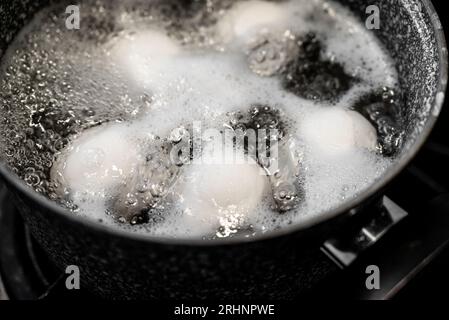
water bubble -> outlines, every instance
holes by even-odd
[[[24,180],[29,186],[34,187],[38,185],[41,181],[39,176],[35,173],[29,173],[25,175]]]

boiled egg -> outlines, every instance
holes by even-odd
[[[253,160],[246,158],[243,149],[235,148],[231,145],[225,147],[227,154],[234,152],[235,156],[233,159],[218,156],[216,152],[211,153],[202,158],[201,163],[195,163],[185,169],[181,192],[182,196],[181,204],[184,209],[182,225],[190,234],[199,236],[216,232],[219,227],[230,228],[236,228],[249,221],[253,215],[257,214],[256,209],[263,199],[269,186],[266,174],[258,164]]]
[[[234,5],[218,24],[218,33],[226,43],[238,39],[244,39],[250,37],[264,28],[271,28],[283,25],[289,12],[282,5],[267,1],[251,0],[252,1],[240,2]]]
[[[156,77],[163,71],[162,66],[181,51],[180,45],[175,41],[169,37],[163,32],[155,30],[148,30],[125,34],[112,40],[108,45],[108,55],[113,63],[118,67],[138,84],[143,86]]]
[[[86,130],[71,141],[67,147],[61,152],[52,168],[51,174],[54,181],[58,182],[62,189],[77,193],[103,194],[110,188],[123,181],[125,177],[131,174],[139,161],[138,146],[133,140],[128,137],[127,127],[122,124],[109,124]]]
[[[358,149],[376,150],[377,145],[377,134],[376,130],[370,122],[358,112],[339,108],[326,108],[317,111],[307,116],[301,127],[301,135],[312,150],[319,152],[322,155],[334,156],[335,155],[343,155]]]

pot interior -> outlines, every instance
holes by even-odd
[[[342,211],[341,209],[351,207],[358,201],[363,200],[395,175],[411,158],[416,152],[429,132],[440,111],[444,97],[447,73],[445,44],[443,38],[441,27],[438,23],[438,18],[428,2],[416,0],[404,1],[388,0],[377,3],[380,11],[380,29],[373,30],[393,58],[399,75],[400,85],[402,92],[402,106],[401,115],[403,123],[405,141],[401,149],[395,157],[395,164],[386,174],[383,180],[378,182],[369,190],[362,194],[360,198],[344,205],[336,210],[320,216],[319,220],[323,220]],[[36,12],[48,5],[50,1],[44,0],[19,0],[0,4],[0,56],[4,55],[8,47],[18,33],[32,18]],[[366,0],[341,0],[342,5],[349,7],[364,22],[367,18],[366,8],[372,3]],[[15,108],[2,100],[0,108]],[[5,175],[7,170],[2,166],[2,170]],[[0,160],[7,161],[2,154]]]

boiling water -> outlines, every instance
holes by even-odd
[[[55,6],[42,11],[17,37],[2,60],[0,144],[3,160],[31,187],[79,215],[115,227],[156,236],[209,238],[235,236],[250,236],[297,223],[303,223],[359,194],[386,171],[401,145],[400,98],[396,71],[390,58],[373,34],[357,19],[339,4],[322,0],[272,1],[191,1],[81,1],[81,30],[65,29],[65,6]],[[237,167],[215,164],[195,163],[195,156],[189,157],[192,163],[172,164],[167,152],[193,131],[196,123],[204,130],[217,128],[223,133],[240,129],[276,129],[277,135],[273,140],[284,159],[275,173],[256,156],[252,163]],[[99,162],[124,163],[115,173],[86,175],[89,168],[94,168]],[[209,142],[203,137],[200,142],[207,159]],[[237,155],[246,156],[249,145],[237,149]]]

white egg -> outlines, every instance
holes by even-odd
[[[318,151],[321,155],[343,155],[360,148],[364,148],[370,150],[375,150],[377,146],[377,132],[370,122],[359,113],[355,111],[329,107],[322,109],[306,117],[304,122],[301,127],[301,135],[312,150]]]
[[[162,32],[154,30],[147,30],[125,35],[119,38],[113,39],[108,45],[109,49],[108,53],[113,62],[123,71],[139,84],[143,85],[157,75],[161,70],[160,65],[179,53],[181,49],[177,43]]]
[[[268,185],[268,180],[265,173],[255,161],[245,159],[243,150],[235,149],[231,146],[226,147],[226,152],[236,152],[234,160],[228,161],[211,154],[205,157],[200,164],[194,164],[185,169],[181,192],[182,196],[182,206],[184,210],[184,215],[182,219],[183,228],[193,235],[204,235],[214,233],[219,226],[230,227],[240,226],[241,223],[248,223],[253,215],[257,214],[256,208],[262,201],[266,193]]]
[[[62,151],[52,169],[52,178],[60,183],[62,188],[66,188],[75,193],[83,194],[81,193],[104,194],[108,188],[114,187],[118,183],[122,182],[127,175],[131,174],[139,161],[138,146],[132,139],[129,139],[126,126],[122,124],[113,124],[93,128],[85,131],[76,138]]]
[[[245,2],[241,2],[234,5],[218,24],[218,31],[225,42],[229,42],[237,38],[247,38],[260,31],[265,27],[273,27],[282,26],[287,19],[288,13],[284,6],[270,2],[255,0]]]

